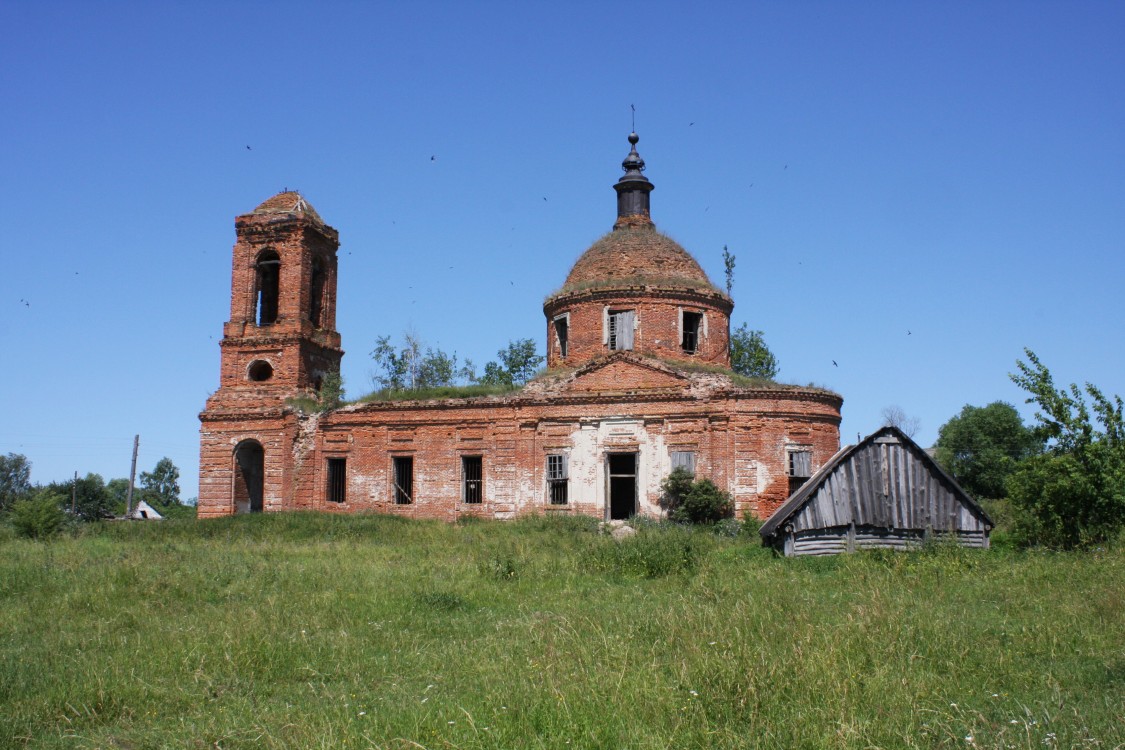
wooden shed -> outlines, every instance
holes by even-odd
[[[788,556],[833,554],[867,548],[913,549],[933,535],[940,535],[968,547],[987,548],[989,533],[993,525],[986,513],[925,451],[897,428],[884,427],[857,444],[841,449],[769,518],[760,531],[763,541]]]

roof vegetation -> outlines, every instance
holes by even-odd
[[[510,394],[522,389],[518,386],[503,384],[473,384],[463,385],[440,386],[410,390],[392,389],[380,389],[349,403],[387,402],[474,398]]]

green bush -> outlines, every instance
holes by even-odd
[[[47,539],[61,531],[66,522],[66,516],[60,505],[63,499],[59,496],[51,493],[41,493],[30,499],[17,501],[12,507],[11,523],[18,535],[33,539]]]
[[[733,515],[733,504],[729,495],[720,489],[709,479],[694,480],[693,475],[684,468],[676,468],[663,482],[664,504],[669,513],[669,518],[675,522],[703,525],[712,525]]]

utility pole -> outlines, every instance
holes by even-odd
[[[126,505],[126,517],[130,516],[132,508],[132,498],[139,444],[139,434],[136,434],[134,440],[129,486],[127,490]]]
[[[78,473],[76,470],[74,474],[74,479],[72,483],[72,492],[71,513],[72,517],[76,512],[76,491],[77,485]]]

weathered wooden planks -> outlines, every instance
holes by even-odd
[[[780,534],[793,537],[779,546],[788,554],[833,554],[851,548],[861,549],[875,547],[906,549],[918,546],[929,533],[948,534],[960,544],[973,547],[987,547],[991,522],[981,508],[916,444],[895,428],[884,428],[855,446],[841,451],[763,525],[762,536],[768,541]]]

